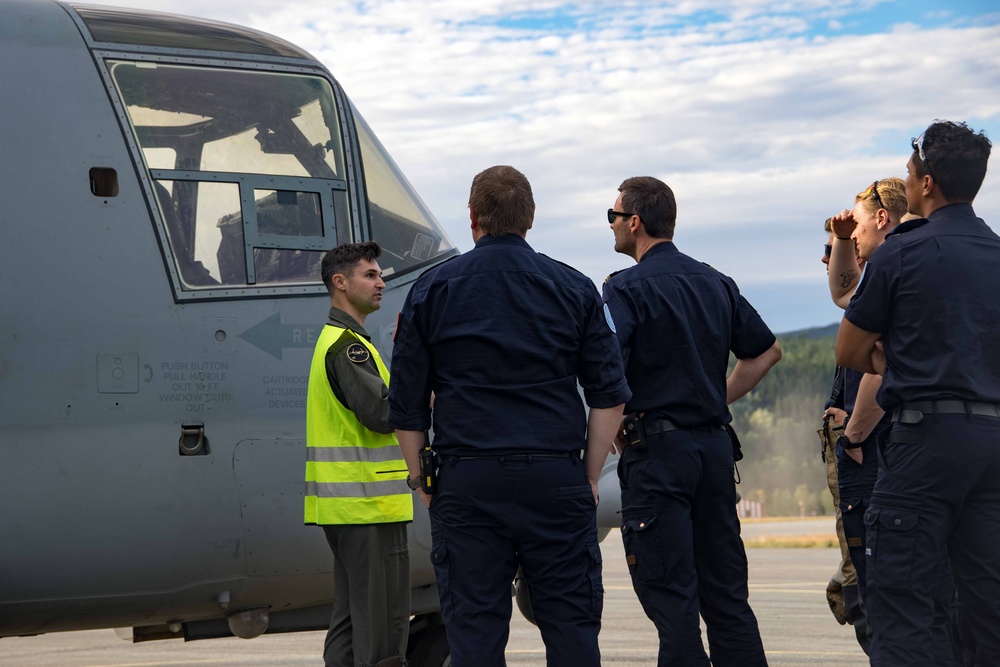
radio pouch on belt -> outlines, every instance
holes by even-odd
[[[429,440],[425,446],[421,451],[419,460],[422,489],[426,495],[431,495],[435,492],[437,484],[437,476],[436,453],[430,446]]]
[[[739,472],[736,463],[743,459],[743,455],[740,441],[735,431],[731,425],[727,424],[723,427],[729,434],[731,441],[733,459],[734,463],[735,479],[736,484],[739,484],[741,480]]]
[[[739,439],[735,431],[730,424],[723,426],[730,436],[732,447],[733,459],[735,463],[743,459],[743,455]]]
[[[622,433],[626,447],[641,446],[645,445],[645,432],[641,418],[635,414],[627,417],[623,420]]]

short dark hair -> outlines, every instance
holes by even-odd
[[[936,120],[925,131],[922,145],[929,167],[921,160],[918,150],[914,150],[912,157],[917,177],[931,174],[943,197],[950,202],[971,203],[977,194],[985,177],[992,144],[983,131],[976,133],[964,123],[956,123],[949,121]]]
[[[657,238],[673,239],[677,210],[674,194],[668,185],[660,180],[649,176],[630,177],[621,183],[618,189],[622,194],[621,204],[624,211],[638,215],[650,236]]]
[[[380,245],[374,241],[357,243],[346,243],[333,248],[324,255],[321,266],[322,281],[332,296],[333,290],[332,279],[335,274],[352,275],[355,267],[361,260],[374,261],[381,253]]]
[[[468,206],[475,215],[480,229],[486,234],[493,236],[501,236],[511,234],[525,235],[533,221],[535,206],[530,184],[524,174],[511,166],[499,165],[484,170],[475,176],[472,182]]]

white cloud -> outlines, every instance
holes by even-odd
[[[661,177],[677,190],[679,207],[678,244],[745,283],[824,281],[817,259],[823,219],[851,203],[854,194],[874,178],[902,174],[910,138],[935,118],[962,119],[1000,131],[1000,30],[994,21],[978,27],[923,29],[904,13],[881,34],[850,34],[851,16],[879,3],[862,0],[783,2],[777,0],[608,4],[528,0],[351,2],[269,1],[111,1],[123,4],[205,16],[266,30],[307,48],[330,68],[430,207],[462,249],[470,246],[465,205],[472,175],[489,164],[513,163],[531,178],[538,205],[538,224],[528,238],[537,248],[577,266],[597,280],[630,260],[612,255],[604,215],[622,178],[643,173]],[[995,173],[990,175],[976,205],[981,214],[1000,229],[1000,200]],[[504,28],[504,19],[537,19],[551,29]],[[765,315],[782,304],[756,304]]]

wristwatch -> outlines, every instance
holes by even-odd
[[[846,434],[842,434],[837,438],[836,444],[840,446],[846,450],[856,449],[862,446],[863,442],[852,442]]]
[[[408,487],[412,490],[416,490],[420,489],[422,485],[420,476],[412,478],[408,478],[406,481]]]

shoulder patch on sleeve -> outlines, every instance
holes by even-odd
[[[608,305],[605,302],[604,307],[604,313],[606,317],[607,322],[610,328],[613,333],[617,333],[614,321]]]
[[[368,361],[370,357],[370,353],[363,344],[355,342],[349,345],[346,350],[347,357],[352,362],[360,364]]]

